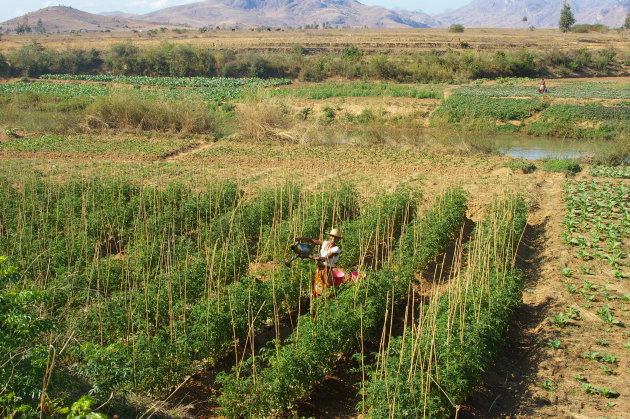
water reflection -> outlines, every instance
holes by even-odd
[[[614,142],[603,140],[571,140],[543,137],[521,137],[499,136],[493,139],[493,143],[495,147],[500,153],[509,155],[513,157],[532,160],[537,159],[554,158],[571,159],[602,152],[614,145]]]

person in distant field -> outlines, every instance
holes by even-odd
[[[538,94],[547,93],[546,83],[544,78],[542,79],[541,79],[538,91],[540,93]]]
[[[314,288],[313,292],[315,297],[323,295],[327,288],[334,285],[333,271],[337,263],[341,253],[341,249],[339,243],[342,237],[339,229],[333,228],[327,235],[331,238],[325,241],[320,239],[315,239],[303,237],[293,239],[297,241],[302,240],[320,246],[319,256],[312,258],[318,262],[314,280]]]

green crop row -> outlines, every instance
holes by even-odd
[[[522,199],[506,199],[493,204],[484,222],[476,228],[474,239],[468,246],[468,268],[450,280],[448,291],[441,295],[433,296],[429,304],[421,306],[415,324],[398,337],[391,338],[386,348],[379,353],[376,364],[371,367],[370,376],[362,391],[365,402],[358,407],[368,418],[392,417],[401,418],[432,417],[451,417],[465,401],[475,385],[480,382],[482,372],[493,363],[504,344],[504,338],[512,311],[521,303],[522,276],[514,267],[514,257],[526,220],[526,207]]]
[[[412,85],[402,85],[383,82],[379,83],[363,82],[344,83],[324,82],[311,85],[302,85],[291,88],[285,88],[270,90],[271,96],[286,97],[303,97],[311,99],[325,99],[335,97],[396,97],[441,99],[443,96],[441,91],[437,91],[435,87],[431,87],[427,86],[423,88]]]
[[[84,369],[83,373],[100,395],[125,388],[139,388],[156,391],[173,384],[194,370],[194,362],[203,360],[210,363],[216,362],[230,350],[237,349],[262,328],[272,326],[277,319],[288,316],[290,311],[297,308],[302,297],[308,295],[311,272],[310,266],[302,265],[299,269],[275,271],[269,277],[262,281],[250,276],[243,276],[236,282],[205,293],[205,297],[190,306],[187,315],[178,317],[175,322],[149,334],[139,331],[122,347],[113,343],[106,346],[88,346],[80,352],[81,364],[86,365],[98,355],[108,357],[122,352],[127,355],[117,360],[116,371],[128,371],[127,375],[114,377],[94,369]],[[276,225],[288,227],[288,234],[294,237],[304,234],[318,236],[324,226],[329,226],[341,216],[352,218],[356,212],[353,187],[343,187],[338,191],[320,193],[314,196],[304,195],[300,201],[300,206],[290,218]],[[269,237],[264,235],[275,228],[266,225],[261,236],[278,243],[274,247],[291,243],[290,239],[273,234]],[[115,298],[104,313],[111,324],[118,318],[116,308],[120,302]],[[282,259],[278,251],[277,262]]]
[[[578,85],[569,86],[565,85],[549,86],[548,91],[544,96],[564,98],[593,98],[616,99],[630,99],[630,89],[628,85],[617,87],[605,85]],[[470,86],[465,86],[460,88],[455,91],[456,95],[464,96],[483,97],[530,97],[541,96],[538,92],[538,84],[534,81],[531,86],[486,85]]]
[[[0,94],[37,94],[68,98],[79,96],[89,96],[93,97],[108,96],[115,93],[120,94],[138,96],[144,98],[187,100],[225,101],[240,98],[247,92],[254,92],[257,87],[250,85],[230,85],[213,88],[201,88],[195,87],[183,89],[160,89],[156,90],[101,86],[97,85],[69,83],[35,82],[16,82],[12,83],[0,84]]]
[[[443,120],[449,124],[456,124],[465,121],[480,120],[493,122],[498,121],[506,122],[512,120],[516,120],[521,121],[544,109],[547,105],[544,101],[537,99],[490,98],[486,97],[456,96],[452,96],[444,101],[431,116],[432,123]]]
[[[630,212],[627,204],[630,194],[627,186],[620,181],[616,183],[593,180],[589,182],[583,181],[567,181],[565,188],[565,203],[567,211],[563,221],[564,229],[563,240],[568,244],[576,247],[576,256],[583,260],[597,259],[604,260],[612,267],[628,265],[628,247],[626,238],[630,232]]]
[[[39,137],[29,137],[15,138],[5,142],[0,142],[0,151],[21,152],[49,152],[72,153],[82,153],[108,155],[135,154],[158,156],[162,156],[193,143],[189,140],[166,139],[168,140],[153,139],[149,140],[137,138],[105,138],[83,137],[67,137],[59,135],[47,135]]]
[[[137,76],[98,75],[47,74],[39,77],[40,79],[49,80],[74,80],[96,82],[105,82],[136,85],[166,87],[195,87],[218,88],[259,87],[274,87],[292,83],[287,79],[271,78],[267,79],[253,78],[200,77],[159,77]]]
[[[591,168],[590,173],[592,176],[601,177],[605,177],[626,179],[630,179],[630,167],[625,165],[616,167],[606,166],[599,166]]]
[[[615,121],[626,122],[630,121],[630,106],[604,106],[599,104],[583,105],[555,104],[548,107],[540,114],[540,118],[545,119],[571,120],[580,122],[585,121]]]
[[[561,137],[584,138],[602,138],[611,139],[624,137],[630,135],[630,107],[624,106],[605,106],[597,104],[583,106],[579,105],[559,104],[552,105],[541,112],[536,120],[531,122],[527,130],[529,134],[540,135],[551,135]]]
[[[28,82],[16,82],[12,83],[6,83],[0,84],[0,94],[10,94],[29,93],[49,95],[64,97],[70,97],[86,95],[91,96],[106,96],[110,94],[110,88],[105,86],[81,84],[67,83]]]
[[[222,407],[221,414],[231,417],[264,417],[278,413],[292,405],[296,399],[305,396],[315,383],[323,378],[331,369],[339,353],[346,353],[358,345],[357,338],[372,337],[382,323],[386,308],[392,298],[399,299],[406,293],[415,273],[424,266],[443,249],[452,236],[461,226],[465,212],[465,199],[461,190],[454,190],[446,193],[436,199],[436,204],[419,219],[414,221],[403,235],[395,256],[391,257],[380,271],[370,273],[366,279],[341,290],[333,300],[319,300],[314,317],[307,315],[300,317],[297,329],[285,343],[261,350],[260,354],[237,366],[231,374],[223,374],[217,379],[222,385],[223,394],[218,399]]]

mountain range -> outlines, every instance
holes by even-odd
[[[13,19],[0,23],[0,30],[14,30],[21,24],[26,24],[34,30],[35,30],[37,23],[41,20],[44,31],[48,33],[79,31],[97,32],[104,31],[124,31],[144,29],[150,29],[159,25],[139,19],[128,19],[124,14],[108,15],[93,14],[69,7],[61,6],[54,6],[41,9]]]
[[[445,26],[458,22],[466,27],[492,27],[515,28],[523,27],[552,28],[558,27],[558,23],[564,0],[474,0],[470,3],[456,10],[433,16]],[[630,0],[570,0],[569,3],[577,23],[602,24],[611,27],[621,27],[630,9]]]
[[[121,12],[112,12],[96,15],[61,6],[47,8],[1,23],[0,29],[13,30],[26,19],[32,27],[40,18],[47,32],[122,30],[151,28],[157,25],[184,25],[194,27],[251,27],[260,26],[283,27],[303,27],[307,25],[328,25],[340,27],[366,27],[409,28],[442,27],[455,23],[470,27],[524,27],[551,28],[556,27],[564,0],[476,0],[458,9],[432,16],[419,11],[393,10],[378,6],[367,6],[355,0],[207,0],[163,9],[140,15]],[[569,0],[577,23],[602,24],[611,27],[621,27],[630,9],[630,0]]]

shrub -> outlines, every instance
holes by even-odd
[[[503,164],[503,167],[507,167],[515,171],[520,171],[524,174],[532,173],[537,169],[536,165],[530,162],[523,160],[513,159]]]
[[[159,100],[126,94],[114,94],[110,96],[96,98],[94,102],[86,108],[86,128],[91,129],[119,129],[163,131],[197,133],[216,133],[220,131],[219,119],[214,112],[210,111],[204,103],[190,101],[184,106],[175,101],[163,99]]]
[[[400,79],[404,77],[402,69],[398,68],[397,64],[391,60],[386,56],[382,55],[372,56],[368,65],[368,74],[372,77],[383,80]]]
[[[501,121],[506,122],[512,120],[522,120],[533,115],[536,112],[542,110],[546,106],[545,102],[538,99],[489,98],[487,97],[477,97],[459,96],[455,95],[445,100],[442,104],[431,116],[433,122],[443,120],[447,123],[456,124],[469,120],[484,120]]]
[[[345,48],[344,49],[341,55],[342,59],[347,61],[356,62],[360,61],[363,56],[363,52],[356,46],[349,46]]]
[[[581,168],[579,164],[572,160],[566,159],[551,159],[546,161],[541,165],[541,169],[550,172],[559,172],[569,174],[574,174],[580,172]]]
[[[463,25],[459,24],[453,24],[449,26],[449,32],[457,33],[461,33],[464,32],[465,29]]]
[[[3,77],[8,76],[9,68],[9,66],[4,55],[1,52],[0,54],[0,77]]]
[[[573,32],[577,33],[600,32],[606,32],[610,29],[608,27],[602,24],[578,24],[571,26],[570,31]]]
[[[259,141],[268,139],[287,140],[292,140],[286,132],[291,128],[293,122],[285,110],[279,106],[266,103],[249,103],[240,106],[237,115],[237,120],[239,132],[243,137]]]
[[[323,80],[329,76],[330,66],[330,58],[323,56],[325,57],[319,57],[311,61],[306,61],[300,70],[298,77],[300,81],[304,81],[317,82]]]

